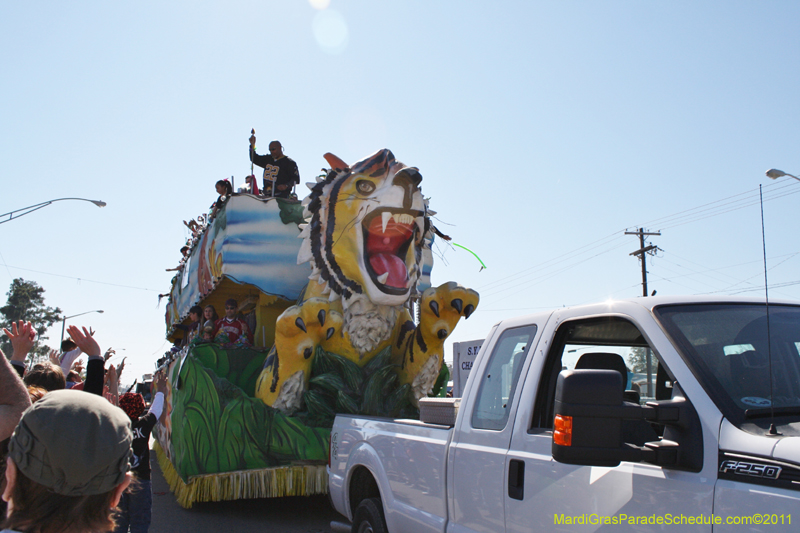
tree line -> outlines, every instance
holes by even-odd
[[[46,306],[44,298],[45,289],[34,282],[18,278],[13,280],[7,293],[7,302],[0,310],[0,327],[11,330],[12,323],[20,321],[31,322],[36,330],[37,336],[33,347],[28,358],[35,361],[42,357],[46,358],[51,348],[44,343],[47,339],[45,332],[55,323],[63,319],[61,308]],[[8,358],[12,352],[12,347],[8,337],[4,333],[0,338],[0,347]]]

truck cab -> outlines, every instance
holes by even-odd
[[[669,521],[760,512],[787,518],[800,505],[800,493],[793,477],[799,474],[800,450],[797,437],[800,426],[800,307],[775,305],[771,307],[773,384],[771,395],[767,357],[766,309],[762,302],[709,301],[705,298],[679,300],[649,298],[555,311],[551,314],[504,321],[494,330],[462,404],[463,412],[451,446],[450,466],[454,531],[516,531],[569,529],[578,523],[629,522],[626,517],[654,517]],[[553,436],[559,378],[577,370],[617,372],[623,401],[636,406],[681,401],[683,419],[676,423],[594,416],[582,450],[563,456],[577,465],[554,460]],[[679,458],[670,464],[654,464],[635,458],[608,461],[604,442],[612,432],[619,443],[647,450],[647,442],[674,442]],[[489,518],[481,511],[480,501],[494,502],[493,508],[503,511]],[[781,468],[782,480],[754,473],[769,467]],[[711,531],[711,524],[704,523],[682,524],[699,531]],[[632,363],[644,380],[627,380]],[[754,474],[736,474],[739,462]],[[647,529],[648,524],[633,524],[631,529]],[[716,524],[714,530],[725,530],[729,524]],[[778,429],[775,435],[770,434],[771,423]]]

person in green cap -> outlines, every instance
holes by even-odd
[[[68,390],[58,390],[48,393],[24,412],[9,442],[6,470],[6,486],[1,498],[8,503],[7,518],[2,524],[3,532],[52,533],[66,531],[73,533],[105,532],[112,531],[115,525],[113,517],[121,496],[130,483],[129,462],[131,454],[132,435],[129,416],[101,396]]]

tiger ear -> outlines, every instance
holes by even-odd
[[[342,171],[349,170],[349,166],[339,158],[335,155],[331,153],[326,153],[323,157],[331,166],[333,170]]]

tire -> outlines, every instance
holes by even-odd
[[[369,498],[361,501],[355,510],[351,532],[354,533],[388,533],[388,531],[383,514],[382,505],[380,498]]]

